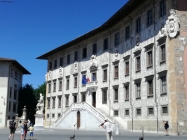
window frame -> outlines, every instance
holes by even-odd
[[[69,90],[70,88],[70,78],[68,78],[70,77],[66,78],[66,90]]]
[[[117,64],[115,65],[114,66],[114,79],[119,79],[119,65]]]
[[[56,81],[57,80],[53,81],[53,92],[56,92]]]
[[[62,67],[63,67],[63,57],[60,57],[59,66]]]
[[[119,91],[118,87],[114,87],[113,90],[114,92],[113,96],[114,94],[114,103],[117,102],[119,102]]]
[[[67,65],[70,64],[70,54],[68,54],[67,57]]]
[[[151,8],[148,12],[147,10],[147,26],[149,26],[153,24],[153,10]]]
[[[54,62],[54,69],[58,68],[57,67],[57,59],[55,59]]]
[[[82,50],[82,59],[88,58],[87,57],[87,47],[84,47]]]
[[[108,73],[107,69],[108,68],[104,69],[103,70],[103,82],[107,82],[107,76],[108,78],[107,71]]]
[[[140,33],[141,31],[141,17],[140,17],[136,19],[136,33]]]
[[[78,62],[78,51],[75,51],[74,54],[74,62]]]
[[[166,1],[165,0],[161,0],[159,4],[159,16],[162,17],[166,15]]]
[[[62,104],[62,97],[60,96],[58,96],[58,108],[61,108]]]
[[[103,89],[102,92],[102,104],[107,104],[107,89]]]
[[[165,61],[166,63],[166,47],[165,43],[163,44],[161,44],[160,47],[160,64],[164,63]]]
[[[125,101],[129,101],[129,94],[130,96],[129,91],[129,84],[124,86],[125,92]],[[127,95],[128,95],[128,96],[127,97]]]
[[[114,36],[114,46],[116,46],[120,45],[120,32],[116,32]]]
[[[148,81],[147,79],[147,87],[148,95],[146,96],[151,97],[154,95],[153,87],[155,85],[153,83],[153,79],[149,79]],[[152,94],[150,94],[150,92],[152,89]],[[150,87],[150,83],[151,81],[151,85]],[[150,89],[151,89],[151,90],[150,91]]]
[[[130,38],[130,25],[128,25],[125,30],[125,38],[126,40]]]
[[[136,99],[141,99],[141,82],[137,82],[135,83],[136,87]]]
[[[97,43],[94,43],[92,46],[92,53],[93,55],[97,55]]]
[[[153,50],[152,49],[148,51],[147,52],[147,68],[149,68],[153,67]]]
[[[59,80],[59,91],[62,91],[62,80]]]
[[[104,38],[103,41],[103,51],[108,50],[108,38]]]
[[[128,76],[129,75],[129,71],[130,71],[129,66],[130,66],[130,61],[129,60],[125,61],[125,76]],[[129,64],[127,65],[127,63]],[[128,66],[128,67],[127,67]]]
[[[78,84],[78,77],[76,75],[74,78],[74,88],[77,88]]]
[[[118,117],[119,115],[119,110],[114,110],[114,117]]]
[[[55,101],[56,101],[56,97],[52,97],[52,102],[53,100],[52,105],[53,110],[54,109],[56,104]]]
[[[142,109],[140,108],[136,108],[136,116],[141,116],[142,114]],[[140,111],[140,115],[139,112],[138,111]]]
[[[125,109],[124,112],[124,116],[126,117],[130,116],[130,110],[129,109]],[[128,114],[125,112],[128,111]]]
[[[162,116],[168,116],[169,114],[169,112],[168,105],[165,105],[161,106],[161,112]],[[167,113],[164,113],[164,110],[162,109],[167,108]]]
[[[69,95],[65,95],[65,107],[69,107]]]
[[[136,56],[136,72],[142,71],[141,70],[141,55],[140,54]],[[138,58],[139,58],[139,59],[138,60]]]
[[[167,94],[167,74],[160,76],[161,86],[160,90],[161,88],[161,95]],[[165,88],[165,93],[164,90],[164,86]]]

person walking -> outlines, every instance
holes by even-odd
[[[169,136],[168,131],[169,125],[167,120],[164,124],[164,127],[166,132],[166,136]]]
[[[24,134],[24,139],[26,139],[26,137],[28,129],[27,125],[27,121],[25,121],[23,126]]]
[[[20,126],[21,128],[21,132],[20,139],[23,140],[24,140],[24,128],[23,130],[24,126],[23,128],[24,124],[24,123]]]
[[[106,139],[109,140],[113,140],[112,131],[112,125],[108,120],[106,117],[104,120],[105,122],[100,125],[101,126],[105,129],[106,133]]]
[[[28,130],[30,131],[30,140],[32,138],[33,140],[33,135],[34,127],[31,125],[33,124],[31,124]]]
[[[14,135],[16,128],[16,123],[14,119],[11,119],[13,120],[9,122],[9,127],[10,131],[9,140],[12,139],[13,140],[14,139]]]

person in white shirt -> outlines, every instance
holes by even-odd
[[[106,133],[106,136],[107,140],[113,140],[112,131],[112,125],[108,120],[106,117],[104,121],[106,121],[100,125],[105,129]]]

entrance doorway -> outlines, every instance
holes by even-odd
[[[80,112],[78,110],[77,115],[77,129],[81,128],[80,127]]]
[[[96,107],[96,92],[92,92],[92,106],[95,107]]]

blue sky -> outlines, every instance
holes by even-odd
[[[0,57],[10,58],[15,59],[31,73],[31,75],[23,75],[23,84],[29,83],[35,88],[45,82],[45,75],[47,71],[47,60],[41,60],[35,59],[39,56],[45,53],[82,35],[100,26],[107,20],[128,1],[126,0],[0,0],[0,20],[1,18],[0,27]]]

